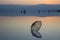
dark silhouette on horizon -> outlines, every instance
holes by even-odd
[[[19,16],[17,15],[22,16],[60,16],[60,5],[51,5],[41,4],[39,5],[0,5],[0,16]],[[52,12],[52,13],[51,14],[51,12]],[[55,12],[56,12],[56,13],[55,14]]]

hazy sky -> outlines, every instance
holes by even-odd
[[[60,0],[0,0],[0,4],[29,4],[27,5],[32,4],[60,4]]]

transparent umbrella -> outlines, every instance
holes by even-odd
[[[38,32],[42,25],[42,21],[37,21],[33,22],[33,24],[31,26],[31,31],[32,35],[36,37],[37,38],[41,38],[42,37],[40,33]]]

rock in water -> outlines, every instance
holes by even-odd
[[[41,34],[38,32],[42,25],[42,21],[35,21],[31,26],[31,31],[32,35],[38,38],[41,38]]]

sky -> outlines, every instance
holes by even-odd
[[[0,0],[0,4],[20,4],[29,5],[40,4],[60,4],[60,0]]]

